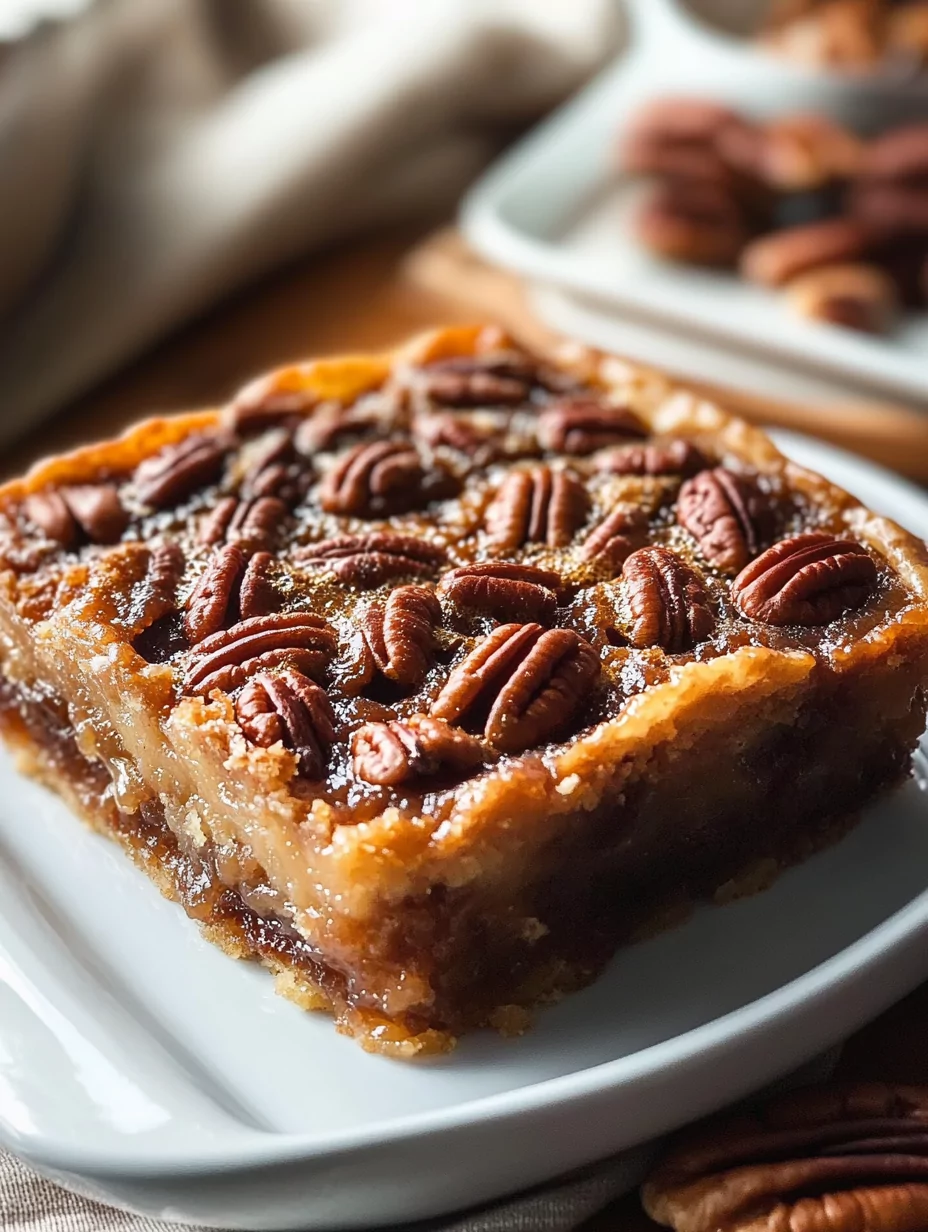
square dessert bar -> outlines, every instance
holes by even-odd
[[[622,942],[667,923],[699,900],[750,891],[840,832],[863,804],[904,777],[925,722],[928,669],[928,556],[925,545],[824,480],[788,462],[763,434],[650,373],[575,347],[556,360],[531,356],[492,327],[439,330],[392,354],[295,364],[255,382],[223,409],[147,421],[116,440],[47,461],[0,490],[0,723],[23,768],[58,791],[92,825],[114,838],[231,955],[260,958],[299,1005],[327,1010],[366,1047],[401,1057],[447,1048],[461,1032],[484,1025],[519,1031],[533,1007],[592,980]]]

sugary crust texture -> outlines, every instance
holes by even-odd
[[[848,533],[885,560],[909,592],[906,604],[854,641],[837,642],[817,657],[806,648],[747,645],[718,657],[672,667],[666,679],[633,697],[617,715],[559,748],[510,760],[462,784],[441,824],[393,806],[359,825],[334,824],[331,807],[293,793],[296,756],[281,744],[259,748],[245,739],[227,695],[173,700],[171,667],[144,661],[114,623],[105,576],[75,565],[61,580],[56,610],[34,629],[31,651],[18,634],[16,580],[11,572],[0,578],[0,634],[6,646],[4,669],[9,680],[31,686],[39,679],[67,701],[80,749],[90,759],[101,759],[113,773],[115,801],[127,814],[157,798],[173,830],[198,848],[208,843],[220,854],[218,874],[230,883],[268,881],[277,899],[294,905],[292,924],[354,980],[384,983],[385,960],[381,954],[365,974],[364,936],[409,901],[423,902],[436,887],[462,892],[471,887],[488,901],[501,903],[532,874],[534,857],[583,815],[593,816],[605,800],[622,800],[624,787],[645,775],[655,745],[685,752],[716,732],[718,739],[758,720],[787,724],[819,695],[826,660],[831,689],[845,672],[878,671],[893,664],[924,679],[928,654],[928,551],[925,544],[826,481],[786,460],[763,433],[652,373],[574,346],[555,357],[561,367],[606,390],[632,409],[657,434],[705,442],[829,508]],[[25,477],[0,487],[0,510],[52,485],[75,484],[130,470],[163,446],[223,422],[219,410],[148,420],[115,439],[39,463]],[[385,356],[358,356],[294,365],[275,374],[275,386],[348,402],[385,381],[396,366],[475,354],[482,326],[432,332]],[[383,990],[382,1005],[388,1018],[427,997],[427,989],[397,961],[394,987]],[[296,996],[312,1004],[311,980]]]

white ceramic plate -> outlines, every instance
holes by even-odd
[[[925,785],[910,784],[875,807],[843,842],[783,876],[769,892],[748,901],[700,912],[684,927],[622,952],[597,984],[540,1015],[536,1029],[518,1041],[475,1035],[448,1058],[413,1066],[372,1057],[335,1033],[328,1018],[304,1014],[273,994],[270,977],[257,967],[233,962],[200,938],[197,928],[109,843],[81,827],[55,798],[22,779],[4,759],[0,765],[0,1140],[67,1184],[153,1215],[245,1229],[347,1229],[427,1217],[514,1191],[650,1138],[755,1089],[819,1053],[928,976],[928,803]],[[921,534],[928,534],[928,498],[884,472],[812,441],[789,437],[786,449]]]
[[[527,276],[589,296],[644,321],[660,322],[804,369],[928,403],[928,313],[907,313],[890,337],[874,338],[836,327],[804,321],[792,315],[777,294],[728,274],[657,260],[636,242],[629,227],[629,213],[640,187],[618,176],[616,154],[622,124],[646,99],[667,94],[700,94],[728,101],[759,116],[809,109],[821,110],[861,126],[928,113],[927,99],[859,87],[844,80],[802,71],[704,31],[665,0],[637,0],[632,40],[626,53],[591,86],[506,155],[479,182],[465,200],[460,219],[469,240],[482,254]]]

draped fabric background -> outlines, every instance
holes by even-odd
[[[629,1168],[621,1159],[598,1166],[577,1179],[507,1201],[483,1212],[415,1225],[415,1232],[573,1232],[629,1188]],[[88,1201],[44,1181],[12,1157],[0,1151],[0,1229],[4,1232],[184,1232],[178,1225],[140,1218]],[[201,1227],[191,1232],[208,1232]],[[398,1228],[392,1232],[408,1232]]]
[[[296,255],[379,222],[450,209],[466,184],[510,135],[573,91],[616,49],[621,27],[618,0],[87,0],[86,12],[73,20],[42,27],[0,56],[0,431],[8,438],[230,291]]]

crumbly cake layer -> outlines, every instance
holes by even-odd
[[[877,791],[903,777],[924,722],[928,651],[928,570],[924,545],[823,480],[787,462],[762,434],[652,376],[584,351],[556,365],[527,355],[494,330],[442,330],[389,357],[327,361],[284,369],[247,389],[225,410],[147,422],[118,440],[53,460],[0,491],[2,727],[39,773],[130,852],[229,951],[261,957],[302,1005],[331,1009],[342,1027],[394,1056],[445,1047],[457,1033],[488,1023],[514,1030],[530,1006],[589,981],[622,942],[700,899],[760,884],[835,833]]]

